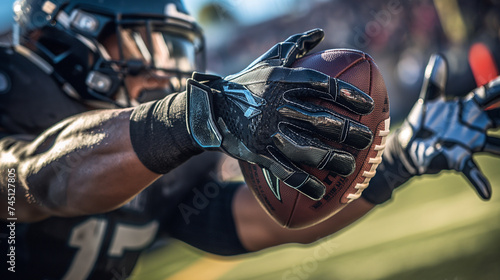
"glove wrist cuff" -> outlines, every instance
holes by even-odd
[[[222,143],[222,136],[216,125],[213,111],[212,100],[212,95],[211,88],[192,79],[189,79],[187,83],[187,101],[186,112],[188,132],[199,147],[206,149],[213,148],[219,148]]]
[[[193,142],[187,130],[186,119],[186,92],[171,95],[161,100],[145,103],[135,108],[131,115],[130,122],[130,135],[133,148],[139,159],[147,168],[156,173],[161,174],[167,173],[191,157],[204,151]]]
[[[403,162],[404,161],[401,157],[405,155],[405,152],[399,143],[397,137],[399,131],[395,131],[397,132],[389,136],[381,164],[379,165],[375,176],[371,179],[369,187],[365,190],[363,192],[362,196],[368,201],[373,204],[381,204],[391,199],[394,190],[412,178],[413,175],[408,171]]]

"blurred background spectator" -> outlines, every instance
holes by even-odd
[[[352,48],[367,52],[374,58],[384,76],[391,100],[391,111],[394,124],[404,118],[418,96],[424,68],[431,53],[440,52],[445,54],[450,65],[449,93],[454,95],[463,94],[476,87],[467,62],[469,46],[479,40],[488,45],[500,62],[499,42],[500,24],[500,0],[480,0],[476,1],[458,0],[373,0],[369,1],[357,0],[255,0],[251,1],[239,0],[185,0],[186,6],[205,30],[208,47],[208,71],[223,75],[227,75],[241,69],[277,42],[282,41],[290,35],[318,27],[324,29],[327,37],[317,50],[336,48]],[[13,0],[1,0],[0,5],[0,43],[11,40],[10,30],[13,22],[11,9]]]
[[[454,95],[463,94],[476,87],[467,61],[469,45],[482,40],[498,57],[498,41],[500,29],[500,0],[490,0],[469,1],[463,0],[416,0],[412,1],[392,0],[374,0],[370,1],[354,0],[312,0],[306,1],[290,0],[245,1],[241,0],[191,1],[187,0],[188,7],[206,31],[208,46],[208,70],[223,75],[233,73],[244,67],[274,44],[293,34],[319,27],[325,30],[326,36],[325,40],[317,50],[333,48],[350,48],[359,49],[368,53],[373,57],[383,73],[391,100],[391,112],[394,123],[403,119],[418,96],[423,76],[423,70],[431,53],[441,52],[446,55],[450,66],[449,93]]]

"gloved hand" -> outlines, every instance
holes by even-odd
[[[276,45],[242,71],[234,75],[223,78],[217,76],[195,73],[188,82],[187,91],[187,125],[192,138],[201,148],[221,150],[238,159],[257,164],[267,169],[284,182],[312,199],[320,199],[324,194],[325,188],[319,180],[299,168],[298,165],[303,164],[322,169],[326,168],[344,176],[352,173],[355,168],[355,159],[350,153],[332,148],[321,140],[328,140],[349,145],[358,149],[365,149],[371,143],[373,136],[369,128],[344,116],[314,104],[311,100],[325,100],[342,106],[358,114],[369,114],[373,109],[373,100],[369,96],[353,86],[317,71],[301,68],[290,68],[294,61],[306,54],[322,40],[324,35],[322,30],[316,29],[305,33],[295,35]]]
[[[491,196],[491,186],[474,161],[472,155],[479,152],[486,152],[500,156],[500,139],[486,134],[488,130],[500,126],[500,109],[487,110],[491,105],[500,101],[500,77],[483,86],[476,89],[464,97],[447,100],[445,96],[445,87],[447,75],[447,65],[445,59],[438,55],[434,55],[427,66],[420,98],[416,103],[404,123],[387,141],[383,159],[376,176],[372,180],[369,188],[363,194],[366,199],[375,203],[381,203],[389,199],[393,190],[413,176],[427,174],[436,174],[443,170],[455,170],[464,174],[482,199],[488,200]]]

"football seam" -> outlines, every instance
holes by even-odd
[[[367,60],[366,59],[364,56],[357,59],[338,73],[337,74],[334,78],[338,78],[339,77],[347,71],[353,67]]]
[[[286,227],[290,226],[292,219],[294,216],[295,210],[296,210],[299,198],[299,194],[300,193],[296,192],[294,202],[292,207],[292,211],[291,209],[290,214],[285,224]]]
[[[372,96],[372,92],[373,78],[372,63],[373,62],[369,61],[369,69],[370,77],[369,86],[369,90],[370,96]]]

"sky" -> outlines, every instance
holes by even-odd
[[[14,1],[15,0],[0,0],[0,33],[3,33],[4,30],[8,30],[13,22],[12,13],[12,5]]]
[[[222,2],[226,4],[228,8],[234,10],[239,19],[242,24],[252,24],[286,13],[290,8],[290,3],[294,0],[222,0],[218,2]],[[210,0],[184,0],[186,7],[191,14],[196,17],[199,9],[206,3],[210,2]]]

